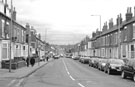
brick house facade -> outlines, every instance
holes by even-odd
[[[127,20],[123,21],[121,15],[117,17],[116,21],[116,25],[113,25],[113,23],[112,19],[110,20],[108,25],[110,26],[108,27],[106,22],[104,25],[102,31],[102,32],[99,36],[97,32],[92,34],[91,43],[92,41],[93,54],[92,56],[104,57],[109,58],[119,58],[118,54],[119,55],[120,53],[120,57],[123,58],[135,58],[135,15],[133,18],[133,15],[131,11],[131,8],[127,8],[127,12],[125,16]],[[118,50],[118,45],[120,41],[120,49],[121,49],[119,53]],[[120,19],[120,33],[119,32],[119,22],[118,22]],[[120,40],[119,38],[118,40],[119,37],[118,38],[119,34],[120,34]]]

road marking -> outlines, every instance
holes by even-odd
[[[70,74],[64,61],[65,60],[62,60],[63,62],[68,75],[69,75],[70,78],[74,81],[75,80]]]
[[[16,80],[15,79],[11,81],[8,85],[9,86],[13,84]]]
[[[19,87],[20,86],[24,79],[23,79],[19,80],[19,82],[14,86]]]
[[[70,75],[69,71],[68,73],[67,71],[68,75]]]
[[[70,74],[70,78],[74,81],[75,80]]]
[[[63,61],[64,65],[67,72],[68,74],[69,72],[65,63],[63,59]]]
[[[76,80],[70,75],[70,74],[64,61],[65,60],[62,60],[65,68],[70,78],[74,81]],[[77,84],[81,87],[86,87],[80,83]]]
[[[80,83],[78,83],[79,86],[84,87],[86,87]]]

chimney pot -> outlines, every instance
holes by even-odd
[[[29,23],[26,23],[26,28],[29,28],[30,27]]]
[[[109,22],[109,28],[110,30],[113,26],[113,19],[111,18]]]
[[[120,20],[122,17],[120,12],[120,14]]]
[[[128,7],[127,10],[126,17],[126,21],[130,21],[128,20],[132,19],[132,14],[131,7]]]
[[[15,12],[15,8],[14,6],[14,10]]]

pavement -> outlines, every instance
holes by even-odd
[[[26,67],[28,66],[20,68],[15,70],[11,70],[11,72],[9,72],[9,69],[0,69],[0,78],[13,78],[20,79],[26,77],[27,77],[36,71],[40,68],[47,64],[49,62],[43,61],[39,63],[37,63],[32,67],[33,66]],[[53,59],[51,58],[48,60],[50,61]]]

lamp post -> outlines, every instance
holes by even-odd
[[[30,66],[30,48],[31,42],[31,38],[30,27],[28,30],[28,66]]]
[[[44,47],[45,54],[44,55],[46,60],[46,39],[47,33],[47,29],[45,29],[45,49]]]
[[[118,57],[120,60],[121,56],[121,43],[120,30],[121,25],[121,21],[120,17],[121,19],[121,14],[119,14],[118,17]]]
[[[12,0],[11,1],[11,15],[10,13],[11,17],[11,21],[9,22],[11,22],[10,27],[10,33],[11,31],[10,40],[10,50],[9,63],[9,72],[11,72],[12,64],[11,63],[12,51],[11,52],[12,46],[12,23],[13,25],[12,20],[12,15],[13,11],[12,7],[13,9]]]

